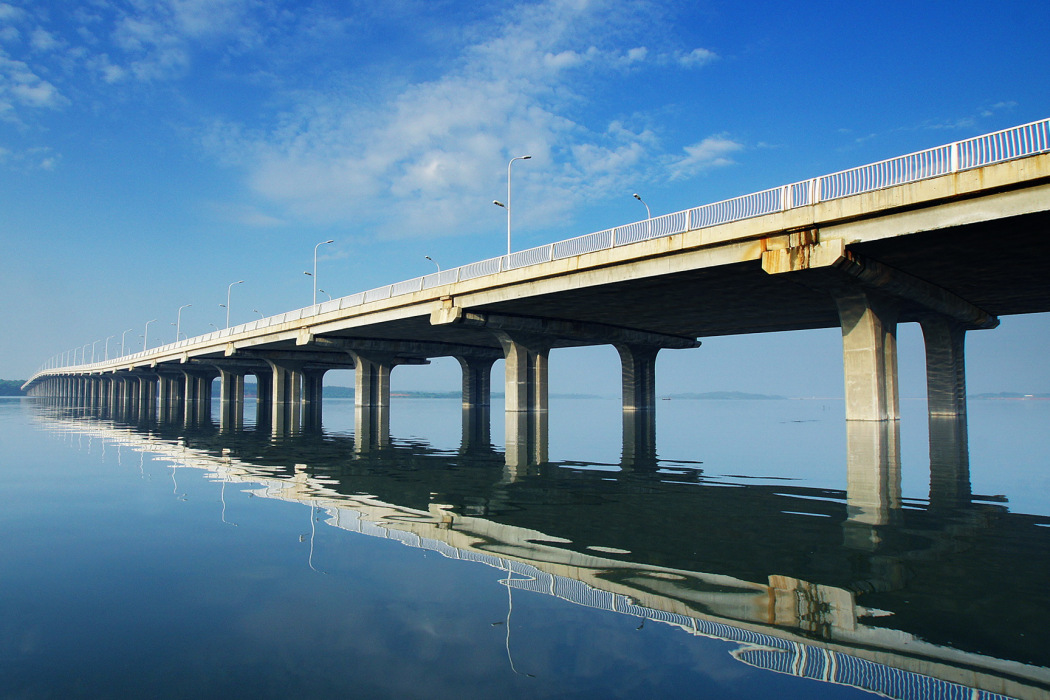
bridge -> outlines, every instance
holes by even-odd
[[[1050,288],[1039,263],[1045,231],[1050,230],[1050,120],[1044,120],[895,158],[422,276],[125,356],[90,363],[73,351],[53,356],[25,385],[31,396],[125,414],[210,417],[212,382],[220,378],[220,426],[235,429],[243,422],[245,375],[258,379],[259,419],[277,433],[320,424],[323,374],[333,368],[354,368],[358,433],[382,440],[388,425],[391,370],[401,364],[425,364],[433,357],[454,357],[461,363],[465,426],[487,421],[493,362],[504,358],[507,443],[518,443],[545,429],[548,353],[563,346],[615,345],[621,359],[625,429],[651,435],[655,428],[655,362],[659,350],[696,348],[706,336],[842,327],[847,420],[884,422],[898,420],[896,330],[898,323],[919,322],[925,342],[930,417],[965,418],[964,342],[966,331],[995,328],[1001,315],[1050,311]],[[766,371],[810,371],[803,358],[784,358]]]

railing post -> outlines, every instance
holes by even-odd
[[[960,142],[956,142],[950,145],[950,172],[954,173],[958,171],[959,167],[959,151],[961,146]]]

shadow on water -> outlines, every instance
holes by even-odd
[[[222,431],[215,423],[104,420],[42,405],[37,415],[53,429],[87,433],[124,447],[162,455],[174,465],[205,469],[227,482],[261,483],[266,496],[305,503],[327,514],[327,525],[402,541],[449,557],[482,561],[509,573],[504,585],[555,595],[574,602],[678,625],[687,631],[740,643],[733,656],[750,665],[874,691],[893,697],[948,697],[963,687],[975,688],[975,697],[1045,697],[1050,687],[1050,612],[1045,584],[1050,567],[1050,517],[1010,513],[1000,498],[972,494],[965,422],[930,419],[930,496],[923,500],[902,498],[899,430],[896,423],[847,422],[846,490],[790,483],[749,483],[747,479],[706,475],[700,463],[663,460],[657,455],[653,418],[624,414],[622,459],[617,465],[548,460],[546,416],[514,415],[507,419],[507,450],[491,445],[488,411],[465,412],[460,449],[439,451],[424,440],[392,437],[382,420],[356,424],[352,435],[317,429],[276,435],[265,425]]]

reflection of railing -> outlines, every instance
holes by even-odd
[[[755,217],[922,180],[1036,154],[1050,150],[1050,118],[1039,121],[823,176],[669,214],[558,242],[516,252],[396,283],[211,333],[120,358],[133,361],[158,352],[165,352],[238,334],[431,288],[601,250]],[[88,367],[107,364],[82,362],[67,366]],[[58,366],[43,367],[38,373]]]

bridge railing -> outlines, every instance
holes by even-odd
[[[824,201],[856,195],[1050,151],[1050,118],[810,179],[612,228],[500,256],[373,289],[297,310],[142,352],[122,356],[120,360],[136,360],[148,354],[212,341],[223,337],[436,287],[561,259],[811,205]],[[72,366],[84,369],[107,364],[81,361],[63,365],[58,355],[37,372]]]

